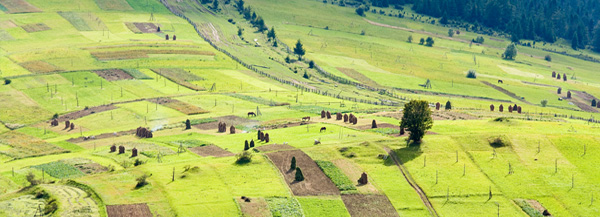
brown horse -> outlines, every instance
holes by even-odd
[[[257,115],[253,112],[249,112],[247,113],[248,117],[251,116],[257,117],[255,116]]]
[[[321,127],[320,132],[323,133],[321,132],[326,131],[326,127]]]
[[[503,81],[502,80],[498,80],[499,85],[500,84],[503,84]]]
[[[307,117],[303,117],[302,120],[303,121],[310,121],[310,117],[308,115]]]

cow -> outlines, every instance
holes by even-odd
[[[321,127],[320,132],[326,131],[326,127]]]
[[[310,121],[310,117],[308,116],[304,117],[303,116],[302,121]]]
[[[252,112],[248,112],[247,115],[248,117],[252,116],[256,117],[256,113]]]
[[[503,81],[502,80],[498,80],[498,84],[503,84]]]

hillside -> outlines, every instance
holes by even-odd
[[[376,1],[360,16],[361,1],[271,0],[87,0],[71,1],[49,0],[0,0],[0,159],[0,216],[463,216],[587,216],[600,210],[594,201],[600,170],[595,166],[600,136],[596,114],[600,112],[600,76],[597,72],[600,56],[588,49],[572,50],[568,35],[527,46],[543,36],[523,37],[514,58],[507,58],[506,48],[511,46],[510,29],[506,32],[460,25],[459,17],[441,25],[439,16],[424,9],[417,1]],[[400,127],[402,119],[415,103],[420,101],[434,122],[421,141],[409,140],[409,128]],[[585,23],[597,20],[594,8],[586,8]],[[518,9],[514,16],[531,9],[507,0]]]

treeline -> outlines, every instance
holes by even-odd
[[[585,48],[589,46],[593,49],[600,52],[600,29],[598,23],[600,19],[600,3],[595,0],[546,0],[542,1],[536,0],[354,0],[359,3],[382,7],[401,7],[406,4],[413,4],[413,10],[419,13],[439,18],[441,24],[469,22],[475,27],[479,25],[492,28],[496,31],[510,34],[512,42],[524,39],[549,42],[553,43],[559,38],[571,40],[573,49]]]
[[[261,32],[268,30],[263,18],[261,16],[257,16],[257,14],[248,6],[244,7],[245,3],[243,0],[239,0],[235,2],[235,7],[241,15],[243,15],[244,19],[245,19],[251,23],[253,27],[257,28],[258,31]]]

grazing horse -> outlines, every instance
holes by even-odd
[[[308,115],[307,117],[303,117],[302,120],[303,121],[310,121],[310,117]]]
[[[249,116],[247,117],[252,116],[256,117],[256,113],[252,112],[248,112],[247,114]]]
[[[503,84],[503,81],[502,80],[498,80],[499,85],[500,84]]]
[[[321,127],[320,132],[326,131],[326,127]]]

